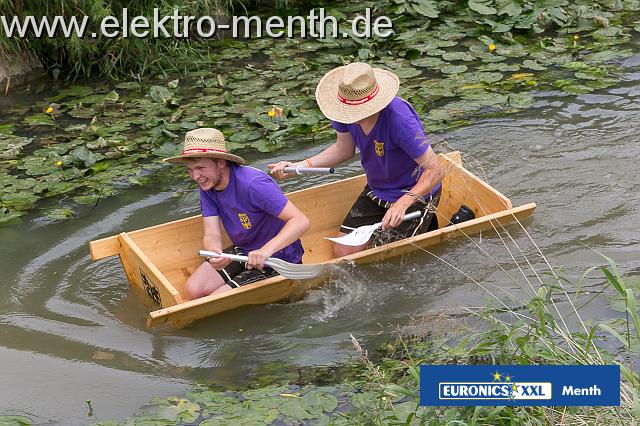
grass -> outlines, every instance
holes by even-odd
[[[72,79],[79,77],[101,76],[116,79],[123,76],[134,74],[144,74],[151,70],[162,73],[183,73],[186,64],[200,55],[193,49],[196,41],[148,37],[144,39],[130,38],[79,38],[74,35],[69,40],[61,36],[52,39],[28,37],[24,39],[8,38],[3,31],[0,35],[0,56],[7,56],[29,52],[36,54],[46,68],[52,75]],[[10,18],[14,16],[23,17],[30,15],[37,16],[89,17],[88,27],[95,31],[103,18],[110,15],[121,16],[123,8],[127,8],[129,16],[153,16],[153,8],[159,8],[161,14],[170,15],[175,7],[182,13],[200,16],[205,14],[214,16],[228,14],[239,8],[244,9],[243,3],[238,0],[182,0],[172,1],[166,0],[154,1],[146,0],[138,1],[116,0],[103,1],[93,0],[56,0],[52,1],[36,0],[19,0],[11,2],[0,2],[0,14]]]

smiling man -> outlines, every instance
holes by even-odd
[[[188,279],[186,285],[187,296],[192,299],[232,289],[276,275],[275,271],[264,265],[265,258],[274,257],[293,263],[301,263],[304,251],[299,237],[309,228],[309,220],[294,204],[289,201],[272,178],[263,172],[252,167],[242,166],[245,162],[243,158],[227,152],[223,135],[218,129],[202,128],[188,132],[185,137],[184,150],[180,156],[168,158],[163,161],[185,164],[192,179],[198,184],[200,191],[200,202],[204,226],[203,248],[218,253],[222,253],[222,225],[233,243],[223,251],[249,256],[246,265],[222,257],[206,259]]]

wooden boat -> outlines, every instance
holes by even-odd
[[[150,312],[147,319],[147,326],[152,327],[168,323],[175,327],[183,327],[196,320],[245,305],[271,303],[288,299],[322,283],[322,278],[300,282],[277,276],[226,292],[189,301],[185,296],[184,287],[186,280],[203,260],[197,255],[202,246],[203,227],[200,215],[93,241],[89,244],[91,256],[94,260],[110,256],[119,255],[129,283],[146,298],[152,301],[158,309]],[[335,236],[341,222],[367,180],[363,175],[286,194],[310,219],[312,227],[301,239],[305,248],[304,263],[322,263],[333,264],[347,261],[368,262],[399,255],[444,241],[452,237],[492,229],[500,229],[501,224],[516,220],[521,220],[531,215],[537,204],[531,203],[514,208],[510,200],[462,167],[459,152],[437,155],[446,172],[437,214],[440,229],[338,259],[332,257],[332,243],[322,237]],[[447,226],[451,217],[463,204],[473,209],[477,218],[454,226]],[[225,245],[230,243],[225,235]]]

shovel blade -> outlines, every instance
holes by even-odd
[[[330,240],[336,243],[347,246],[360,246],[366,244],[369,240],[377,228],[375,229],[358,229],[350,233],[343,236],[337,237],[325,237],[325,239]]]

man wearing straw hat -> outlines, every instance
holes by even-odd
[[[399,86],[399,79],[394,73],[357,62],[330,70],[320,81],[316,90],[316,100],[323,114],[332,121],[332,127],[337,131],[337,139],[335,143],[320,153],[297,163],[284,161],[268,166],[277,178],[283,178],[289,175],[283,171],[285,167],[332,167],[354,157],[356,147],[360,151],[362,164],[367,178],[367,184],[341,225],[339,237],[360,226],[382,222],[382,229],[393,229],[392,240],[403,238],[437,228],[437,221],[434,214],[440,195],[441,183],[444,173],[438,163],[425,134],[418,114],[407,102],[396,96]],[[334,244],[334,255],[338,257],[361,251],[369,246],[371,242],[362,246],[350,247],[338,244]],[[405,214],[417,210],[424,212],[419,218],[412,221],[401,222]]]
[[[235,288],[276,275],[275,271],[263,264],[266,258],[275,257],[291,263],[300,263],[304,252],[299,238],[309,227],[309,220],[282,192],[274,180],[262,171],[242,165],[246,162],[241,157],[227,152],[223,135],[219,130],[211,128],[201,128],[187,132],[181,156],[164,159],[168,162],[185,164],[191,178],[198,184],[200,192],[200,202],[204,226],[203,246],[205,250],[222,253],[222,225],[232,241],[233,247],[224,250],[246,255],[248,259],[246,266],[224,257],[212,257],[203,262],[186,282],[186,295],[192,299]]]

